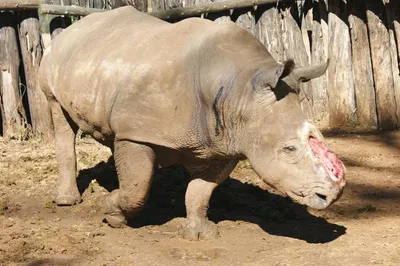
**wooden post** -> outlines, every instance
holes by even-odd
[[[107,5],[107,3],[110,3],[118,0],[106,0],[108,1],[102,0],[86,0],[85,6],[88,7],[92,8],[105,9]],[[63,5],[68,6],[68,5],[72,5],[72,0],[71,3],[66,3],[64,0]],[[145,2],[144,0],[143,2]]]
[[[67,16],[56,16],[51,19],[49,26],[49,30],[51,37],[51,39],[53,39],[61,32],[66,28],[71,25],[71,18]],[[44,3],[52,3],[58,5],[62,4],[63,2],[63,5],[69,6],[70,2],[71,1],[57,0],[43,0]]]
[[[63,17],[59,16],[54,18],[50,21],[50,30],[51,40],[52,40],[60,33],[66,28],[71,25],[71,19],[68,17]]]
[[[392,70],[392,63],[390,49],[390,38],[388,29],[386,24],[385,13],[385,6],[381,0],[372,0],[370,1],[366,1],[367,13],[367,17],[371,48],[372,60],[372,64],[375,84],[378,121],[379,127],[383,129],[394,129],[397,125],[396,104],[395,99],[393,73]]]
[[[50,110],[45,96],[38,86],[37,81],[37,72],[43,53],[43,44],[39,30],[39,20],[36,11],[26,11],[18,14],[19,21],[18,25],[19,39],[20,43],[25,75],[28,94],[29,107],[32,126],[35,132],[44,136],[46,140],[51,140],[53,135],[52,118],[51,120]]]
[[[69,16],[63,17],[55,15],[50,15],[45,13],[41,13],[39,6],[40,29],[42,36],[44,47],[47,47],[51,41],[56,36],[65,28],[71,24],[71,19]],[[41,4],[51,3],[55,5],[60,5],[62,0],[41,0]],[[66,0],[62,3],[70,4],[72,0]]]
[[[161,11],[166,9],[165,5],[165,1],[163,0],[149,0],[149,12]]]
[[[253,10],[253,8],[246,8],[248,9],[243,9],[235,10],[232,15],[232,19],[236,24],[245,29],[254,35],[256,35],[256,27],[255,16]]]
[[[309,66],[309,60],[305,46],[303,40],[303,36],[300,28],[295,18],[298,18],[297,9],[297,4],[293,3],[292,5],[285,6],[281,13],[282,18],[281,22],[282,24],[282,40],[284,56],[285,60],[289,59],[293,59],[297,66]],[[301,83],[300,87],[301,93],[300,92],[301,105],[303,110],[308,118],[312,119],[313,116],[312,111],[312,91],[311,82]]]
[[[156,12],[163,11],[175,8],[180,8],[184,7],[184,1],[180,0],[151,0],[152,12]],[[189,3],[188,6],[191,6],[191,3],[195,4],[189,0],[190,1],[186,1]]]
[[[148,12],[148,2],[150,1],[136,0],[108,0],[107,4],[108,2],[109,9],[113,9],[119,7],[129,5],[133,6],[137,9],[143,12]],[[105,6],[101,4],[101,0],[92,0],[90,0],[95,2],[92,6],[88,6],[90,7],[99,9],[103,9],[106,7]]]
[[[261,41],[270,53],[274,59],[280,62],[284,62],[284,56],[282,40],[280,15],[276,7],[264,8],[266,7],[259,7],[256,11],[257,22],[256,25],[256,34],[257,38]]]
[[[81,7],[85,7],[90,4],[88,2],[87,0],[68,0],[70,1],[70,5],[78,6],[79,8],[79,6]],[[107,2],[112,0],[106,0]]]
[[[285,8],[281,10],[282,24],[282,35],[284,51],[284,56],[285,60],[290,59],[294,59],[298,66],[305,66],[309,65],[309,57],[308,59],[306,48],[303,42],[303,38],[301,30],[295,18],[299,15],[294,10],[298,8],[292,5]]]
[[[325,43],[328,38],[328,32],[326,27],[328,19],[327,7],[324,0],[317,1],[314,1],[312,12],[311,39],[311,64],[314,65],[326,62],[328,55],[328,50]],[[327,128],[329,124],[328,94],[327,89],[327,72],[324,75],[318,78],[311,80],[312,92],[312,96],[313,120],[316,125],[321,128]]]
[[[390,43],[390,51],[392,63],[393,81],[396,106],[397,126],[400,126],[400,67],[399,63],[400,53],[400,31],[399,33],[400,27],[400,2],[398,1],[390,0],[390,2],[386,4],[386,11],[388,20],[388,24]],[[398,27],[398,29],[395,28]]]
[[[397,47],[398,54],[398,58],[400,58],[400,1],[391,1],[390,3],[390,7],[392,11],[392,21],[395,32]]]
[[[330,59],[330,64],[328,70],[328,83],[329,113],[329,123],[330,127],[335,129],[352,127],[355,126],[356,120],[356,108],[355,101],[354,82],[352,64],[352,55],[349,28],[346,22],[348,21],[348,5],[340,0],[329,0],[329,31],[330,35],[329,42],[329,51],[328,56]]]
[[[19,71],[20,60],[18,52],[18,47],[17,38],[14,15],[10,12],[2,12],[0,15],[0,62],[1,69],[0,76],[0,93],[1,107],[3,134],[5,138],[22,138],[26,137],[20,135],[23,134],[26,123],[26,114],[24,108],[23,108],[22,95],[20,88]]]
[[[371,58],[370,45],[368,37],[368,31],[366,21],[366,17],[365,0],[354,0],[351,2],[351,13],[349,17],[349,21],[352,46],[353,64],[354,80],[356,100],[357,110],[357,119],[358,125],[368,130],[371,129],[378,129],[378,124],[376,111],[375,92],[372,67]]]
[[[231,10],[225,10],[225,11],[214,13],[203,14],[204,17],[210,20],[212,20],[219,23],[222,23],[231,21]],[[200,4],[207,4],[213,2],[222,2],[225,0],[188,0],[190,1],[192,6]]]
[[[311,59],[311,48],[312,44],[311,40],[312,36],[313,20],[313,0],[305,0],[303,5],[301,6],[300,6],[302,17],[300,18],[302,22],[301,23],[301,28],[303,39],[304,46],[305,46],[308,58]]]

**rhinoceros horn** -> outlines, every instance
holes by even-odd
[[[322,76],[325,72],[329,64],[329,58],[326,62],[326,63],[318,65],[312,66],[303,67],[295,68],[292,73],[293,76],[300,82],[306,82],[312,79]]]

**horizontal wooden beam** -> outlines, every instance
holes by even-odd
[[[233,9],[246,8],[251,7],[255,7],[259,5],[271,4],[275,4],[278,2],[290,2],[295,0],[231,0],[227,1],[221,2],[216,2],[190,7],[176,8],[163,11],[156,11],[148,13],[148,14],[159,18],[165,20],[173,20],[186,18],[190,17],[199,16],[206,13],[212,13],[221,12]],[[39,7],[39,13],[45,14],[62,15],[68,15],[85,16],[92,13],[107,11],[106,10],[89,8],[76,6],[65,6],[55,5],[41,4]]]
[[[253,7],[260,5],[271,4],[275,4],[278,2],[288,2],[294,0],[231,0],[227,1],[219,2],[214,2],[196,6],[177,8],[167,10],[163,11],[157,11],[150,13],[153,16],[166,20],[170,20],[181,19],[190,17],[199,16],[202,14],[213,13],[227,11],[234,9]]]
[[[0,0],[0,10],[17,10],[32,9],[36,9],[39,7],[40,1],[41,0]]]
[[[85,16],[94,13],[108,11],[104,9],[99,9],[82,7],[73,5],[71,6],[52,5],[46,4],[41,4],[40,3],[38,12],[42,14],[63,15],[68,15]]]

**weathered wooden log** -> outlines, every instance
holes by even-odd
[[[329,0],[329,30],[330,34],[329,43],[329,51],[328,56],[331,60],[328,69],[328,83],[329,113],[329,124],[331,128],[342,128],[353,127],[356,122],[356,110],[355,99],[354,82],[352,64],[352,55],[349,28],[346,22],[349,16],[347,4],[342,2],[341,0]]]
[[[120,6],[124,5],[122,2],[122,0],[86,0],[84,6],[91,8],[104,9],[108,8],[107,7],[107,5],[111,5]],[[71,3],[62,2],[64,6],[68,6],[73,4],[73,1],[71,1]],[[146,1],[141,1],[144,2],[148,2]]]
[[[50,32],[52,41],[59,33],[60,33],[66,28],[71,25],[71,19],[68,17],[63,17],[59,16],[54,18],[50,21]]]
[[[328,37],[327,24],[328,18],[327,7],[324,0],[314,1],[312,10],[311,41],[311,51],[310,56],[312,65],[320,64],[326,62],[328,55],[328,49],[326,45]],[[327,128],[329,124],[328,94],[327,89],[327,73],[318,78],[311,80],[311,84],[313,89],[312,94],[312,98],[313,120],[315,124],[321,128]]]
[[[0,15],[0,67],[0,78],[1,82],[0,87],[1,112],[3,125],[3,136],[6,138],[20,138],[26,136],[20,136],[24,131],[26,123],[26,114],[23,106],[22,95],[20,88],[19,70],[20,60],[18,50],[16,27],[14,16],[11,12],[2,12]]]
[[[126,6],[128,5],[133,6],[137,9],[143,12],[148,12],[148,4],[152,1],[134,0],[107,0],[107,3],[103,4],[101,2],[105,0],[88,0],[94,3],[91,4],[93,5],[85,5],[88,7],[100,9],[114,9],[119,7]]]
[[[68,16],[64,16],[52,15],[38,12],[40,17],[40,29],[44,42],[45,48],[49,44],[51,40],[55,38],[60,32],[71,24],[71,18]],[[47,3],[52,3],[56,6],[63,7],[60,5],[61,3],[70,4],[72,0],[41,0],[42,2],[39,8],[44,5],[51,6],[54,6]],[[71,6],[64,6],[68,8]]]
[[[33,9],[37,9],[40,3],[38,2],[41,0],[0,0],[0,10],[20,10]]]
[[[390,5],[392,16],[392,21],[395,33],[397,46],[398,56],[399,59],[400,57],[400,1],[390,1],[391,5]]]
[[[350,2],[351,6],[351,13],[349,17],[349,21],[351,37],[353,61],[354,82],[356,99],[357,113],[357,121],[358,125],[366,129],[377,129],[378,125],[376,110],[375,95],[371,58],[370,46],[368,36],[368,31],[366,21],[366,15],[365,0],[354,0]]]
[[[77,6],[63,6],[57,5],[41,4],[39,7],[38,12],[41,14],[63,15],[68,15],[85,16],[91,14],[91,13],[102,12],[107,11],[103,9],[101,9],[89,8]]]
[[[261,41],[270,53],[274,59],[280,62],[284,62],[284,56],[282,40],[281,29],[281,23],[279,11],[276,7],[266,8],[265,7],[256,9],[256,16],[258,17],[256,25],[256,34],[257,38]]]
[[[390,2],[386,4],[386,11],[388,20],[388,24],[390,43],[390,51],[392,62],[393,81],[395,98],[396,106],[397,126],[400,126],[400,67],[399,63],[400,53],[400,31],[399,33],[400,27],[400,2],[398,1],[390,0]],[[398,29],[395,28],[398,27]]]
[[[30,11],[28,12],[22,12],[18,14],[18,19],[19,21],[18,26],[19,38],[26,82],[28,97],[31,121],[34,132],[40,134],[45,137],[46,140],[51,140],[53,128],[52,125],[52,121],[49,108],[46,97],[38,86],[37,81],[37,72],[43,53],[44,48],[40,33],[39,32],[39,20],[36,11]]]
[[[3,110],[4,110],[2,105],[1,96],[1,88],[0,91],[0,136],[4,135],[3,134],[3,112],[4,114]],[[1,76],[0,78],[0,85],[1,83]]]
[[[221,2],[216,2],[190,7],[183,7],[160,11],[156,11],[154,10],[149,14],[164,20],[174,20],[181,19],[189,17],[199,16],[202,14],[219,12],[228,11],[231,9],[236,9],[249,7],[267,4],[273,4],[277,2],[277,0],[231,0],[227,1]],[[44,14],[66,15],[70,15],[85,16],[91,13],[100,12],[105,11],[101,9],[96,9],[73,6],[65,6],[53,5],[41,4],[39,8],[39,13]],[[287,2],[292,0],[280,0],[280,2]]]
[[[312,44],[311,40],[312,36],[313,20],[313,0],[305,0],[303,4],[299,7],[301,10],[301,14],[303,14],[304,15],[300,18],[302,22],[301,23],[301,29],[303,40],[304,45],[309,59],[311,59],[311,48]]]
[[[252,8],[248,8],[244,9],[240,9],[236,10],[232,13],[232,19],[236,24],[245,29],[254,35],[256,35],[256,27],[255,16]]]
[[[281,12],[281,16],[282,18],[281,22],[282,32],[281,30],[284,60],[293,59],[297,66],[309,66],[309,60],[306,49],[304,44],[301,30],[296,20],[298,18],[296,2],[290,6],[284,7]],[[308,82],[300,84],[300,92],[301,105],[303,110],[309,119],[311,119],[313,115],[312,112],[312,91],[311,82]]]
[[[68,5],[74,6],[89,7],[90,7],[89,4],[88,0],[70,0],[70,4]],[[110,2],[113,0],[106,0],[107,2],[110,1]]]
[[[202,14],[203,17],[214,21],[218,23],[222,23],[231,21],[231,12],[233,12],[233,10],[226,10],[222,12],[209,13],[207,14]],[[226,0],[191,0],[192,4],[191,3],[192,6],[215,2],[222,2]]]
[[[392,62],[390,50],[390,38],[388,29],[386,23],[384,3],[380,0],[372,0],[370,1],[366,1],[367,13],[367,17],[371,49],[373,71],[374,75],[378,121],[379,127],[383,129],[392,129],[396,127],[398,122],[396,112],[396,105],[394,89],[394,84],[392,68]]]
[[[211,0],[150,0],[151,10],[151,12],[157,11],[170,10],[168,9],[187,7],[192,7],[197,5],[211,2]]]

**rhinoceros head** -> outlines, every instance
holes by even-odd
[[[318,209],[323,209],[327,207],[339,198],[345,184],[345,167],[337,156],[328,149],[320,132],[316,127],[307,121],[302,111],[299,95],[299,84],[322,75],[326,70],[328,63],[311,67],[295,68],[293,61],[288,61],[281,65],[274,65],[274,67],[260,68],[255,72],[247,82],[246,89],[250,94],[246,95],[248,104],[241,109],[241,129],[246,133],[242,135],[241,147],[243,154],[247,157],[257,174],[267,183],[285,193],[299,203]]]

